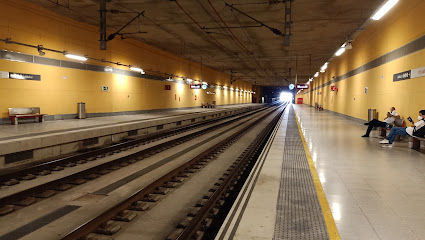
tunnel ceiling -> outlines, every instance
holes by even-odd
[[[345,41],[347,37],[354,33],[374,12],[383,2],[383,0],[293,0],[292,6],[291,46],[285,46],[284,37],[277,35],[267,28],[227,6],[223,0],[182,0],[178,1],[166,0],[108,0],[106,9],[114,11],[107,13],[108,33],[116,31],[136,16],[139,11],[145,14],[124,29],[123,33],[136,33],[122,35],[126,38],[134,38],[191,60],[232,75],[234,79],[239,79],[260,85],[271,86],[288,85],[287,80],[293,82],[297,74],[299,82],[306,82],[335,52]],[[277,29],[283,33],[285,29],[285,1],[273,0],[226,0],[227,3],[272,28]],[[98,26],[99,24],[99,0],[28,0],[67,17]]]

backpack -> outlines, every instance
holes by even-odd
[[[425,137],[425,126],[423,126],[417,130],[414,130],[413,135],[414,137],[418,137],[423,138]],[[421,120],[424,121],[425,121],[425,120]]]

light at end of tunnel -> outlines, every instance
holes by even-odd
[[[280,101],[284,102],[288,102],[292,101],[293,97],[293,94],[289,92],[282,92],[280,95]]]

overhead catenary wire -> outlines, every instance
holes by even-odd
[[[209,54],[204,53],[192,44],[188,43],[185,42],[180,36],[176,35],[170,31],[166,29],[145,15],[144,18],[146,19],[153,24],[158,28],[162,30],[181,42],[183,42],[203,55],[209,59],[211,59],[215,62],[220,63],[224,68],[225,64],[222,62],[218,61],[210,56]],[[136,12],[134,9],[131,9],[126,6],[123,5],[113,0],[110,2],[128,10]],[[232,57],[233,55],[234,57],[235,53],[226,48],[224,50],[231,53]],[[239,58],[239,61],[245,64],[242,59]],[[157,47],[160,47],[161,49],[161,45]],[[152,43],[151,44],[158,46]],[[145,41],[147,40],[142,39]]]
[[[257,59],[251,55],[251,53],[239,40],[234,34],[231,30],[227,25],[215,8],[211,2],[212,1],[208,0],[208,2],[209,4],[216,14],[220,19],[226,27],[229,32],[230,32],[233,37],[234,41],[238,42],[241,47],[245,50],[249,57],[253,59],[255,62],[266,75],[270,78],[272,78],[265,68],[262,66],[261,65]],[[226,2],[225,4],[227,4]]]

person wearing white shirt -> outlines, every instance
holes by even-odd
[[[425,126],[425,110],[421,110],[419,113],[418,119],[419,121],[415,123],[412,120],[412,124],[410,127],[404,128],[402,127],[392,128],[390,133],[389,134],[386,139],[385,139],[379,142],[382,144],[386,144],[381,147],[387,147],[391,148],[394,141],[397,135],[408,135],[413,136],[413,132],[416,131]]]
[[[364,124],[364,125],[368,125],[368,128],[366,134],[361,137],[369,137],[370,133],[374,127],[392,128],[390,127],[392,127],[395,121],[395,120],[400,118],[399,114],[395,111],[395,107],[391,107],[390,112],[387,113],[387,117],[383,120],[385,121],[380,121],[377,119],[373,119],[373,120],[369,122]]]

